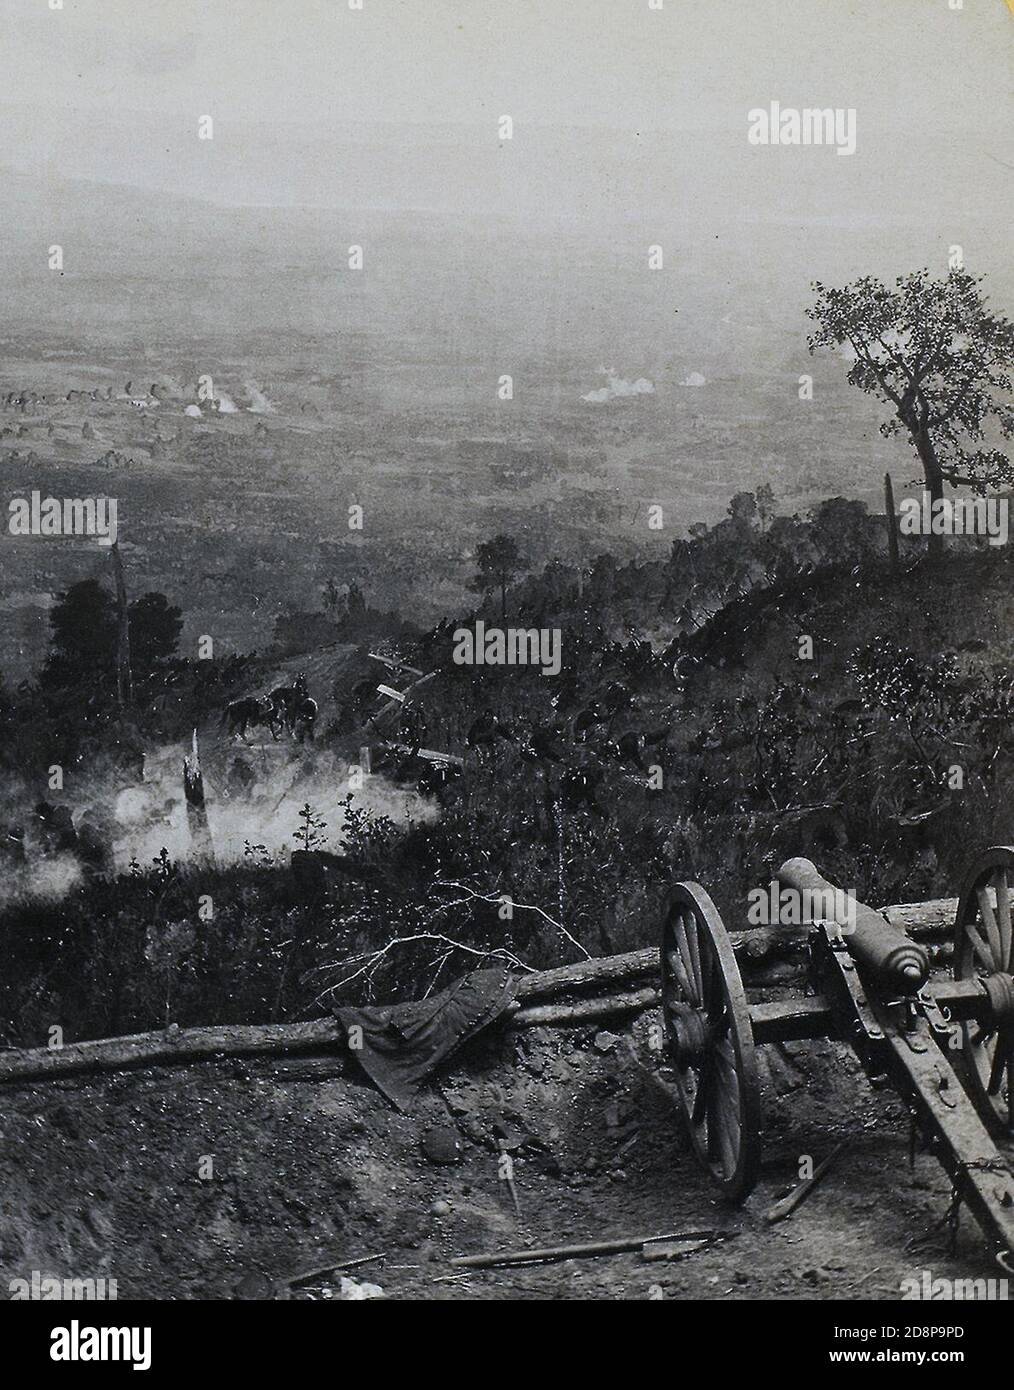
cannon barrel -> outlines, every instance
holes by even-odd
[[[903,931],[891,925],[881,913],[857,901],[850,901],[848,912],[841,909],[840,890],[823,878],[813,863],[805,858],[788,859],[777,871],[776,880],[780,885],[808,895],[823,908],[815,917],[835,923],[840,928],[850,954],[860,964],[875,972],[885,984],[904,994],[915,993],[926,983],[930,968],[929,956],[924,947],[910,939]]]

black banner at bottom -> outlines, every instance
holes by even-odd
[[[431,1302],[422,1308],[375,1299],[372,1307],[348,1311],[311,1302],[270,1303],[226,1302],[11,1303],[0,1317],[0,1338],[22,1374],[66,1365],[68,1380],[86,1371],[141,1373],[147,1383],[191,1373],[232,1375],[250,1370],[261,1377],[330,1365],[335,1375],[362,1374],[363,1357],[377,1356],[377,1372],[388,1376],[397,1365],[399,1351],[416,1369],[450,1354],[473,1316],[485,1319],[475,1306],[462,1325],[459,1310],[441,1335],[440,1314]],[[642,1311],[634,1325],[623,1323],[624,1334],[682,1329],[671,1348],[710,1345],[724,1372],[847,1372],[880,1365],[987,1367],[995,1361],[996,1338],[1010,1319],[1008,1301],[890,1302],[775,1302],[683,1300],[675,1307]],[[567,1328],[560,1343],[561,1368],[603,1344],[602,1305],[595,1304],[595,1325],[581,1334],[582,1314],[573,1332]],[[521,1361],[531,1324],[518,1325],[515,1309],[502,1324]],[[390,1334],[396,1330],[406,1333],[399,1344]],[[560,1304],[554,1304],[552,1318],[560,1318]],[[343,1372],[342,1357],[354,1357]]]

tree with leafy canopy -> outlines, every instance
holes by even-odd
[[[815,282],[816,301],[805,313],[818,327],[807,339],[811,352],[823,347],[845,348],[854,356],[847,381],[892,407],[892,417],[880,426],[885,437],[905,432],[920,460],[931,504],[943,499],[945,484],[970,486],[976,493],[1014,483],[1014,467],[996,442],[1014,434],[1014,417],[1009,398],[1014,347],[1014,324],[990,312],[980,287],[983,277],[952,269],[943,279],[933,279],[925,269],[898,278],[893,289],[870,275],[838,289]],[[929,535],[930,554],[942,553],[943,536]]]
[[[813,508],[810,515],[810,534],[821,562],[852,566],[861,563],[872,555],[875,549],[874,533],[866,504],[859,499],[847,499],[840,496],[826,499]]]
[[[41,685],[51,688],[108,686],[114,681],[117,643],[117,618],[113,598],[97,579],[87,579],[74,584],[58,595],[50,613],[52,648],[40,676]]]
[[[475,557],[479,572],[471,582],[471,587],[476,591],[486,595],[498,588],[500,593],[502,620],[506,620],[506,589],[523,572],[524,564],[516,539],[502,532],[490,540],[477,544]]]
[[[145,594],[130,604],[128,608],[131,658],[135,674],[144,677],[150,676],[160,665],[169,661],[176,655],[183,622],[180,608],[170,603],[164,594],[152,591]]]
[[[734,495],[730,501],[727,511],[730,518],[740,529],[747,530],[752,529],[758,517],[757,498],[753,492],[743,491]]]

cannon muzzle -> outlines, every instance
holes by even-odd
[[[776,874],[778,885],[799,892],[804,904],[808,904],[811,920],[832,921],[840,930],[850,953],[857,962],[877,974],[885,984],[903,994],[917,993],[923,986],[929,976],[930,963],[927,951],[874,909],[850,898],[843,908],[841,891],[821,876],[813,863],[805,858],[792,858],[781,865]]]

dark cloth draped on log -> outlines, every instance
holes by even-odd
[[[362,1028],[361,1046],[350,1045],[349,1051],[385,1096],[401,1111],[409,1110],[423,1080],[470,1038],[497,1020],[514,1000],[517,983],[507,968],[474,971],[430,999],[402,1004],[360,1008],[338,1007],[334,1012],[349,1038],[354,1027]]]

